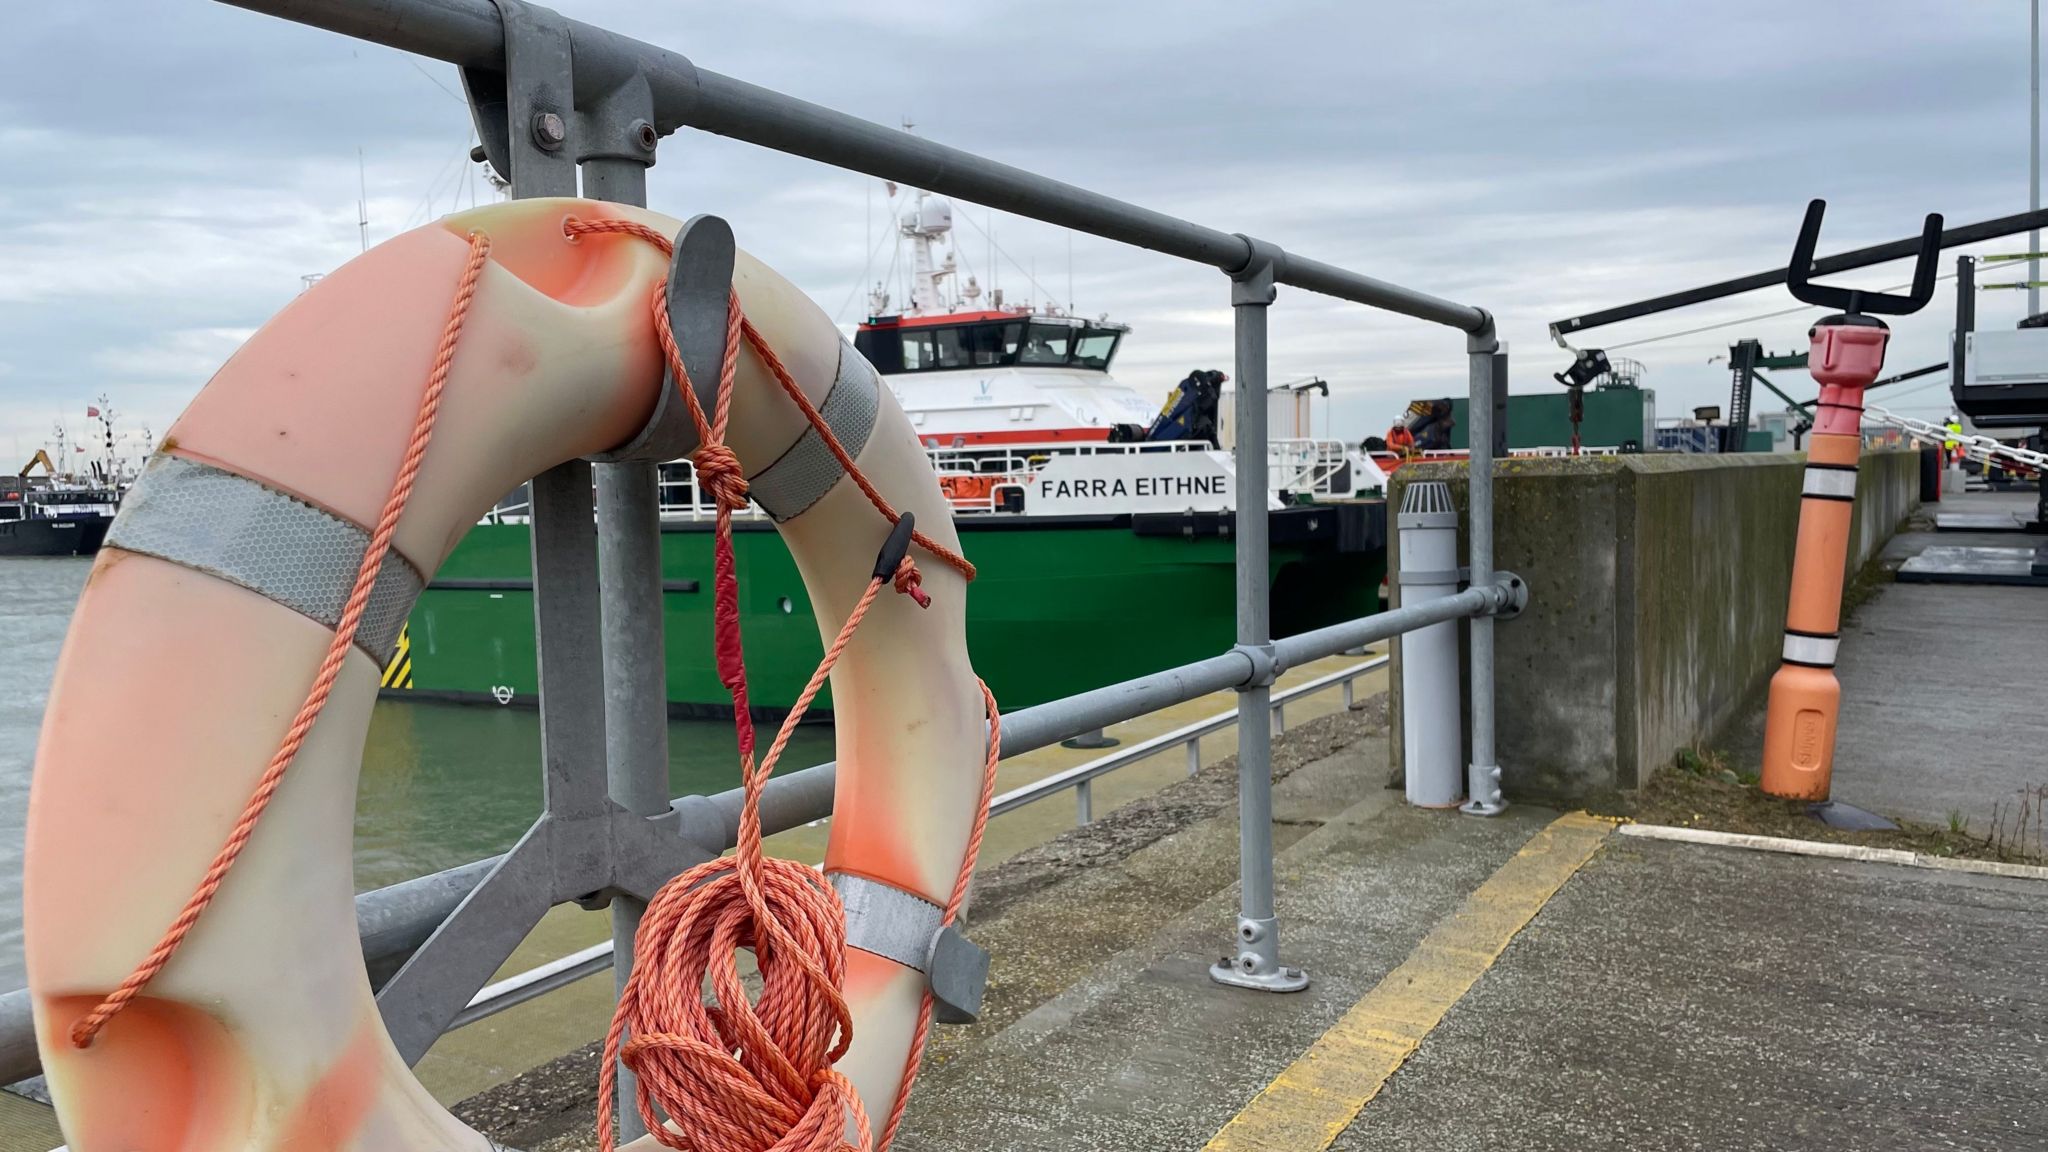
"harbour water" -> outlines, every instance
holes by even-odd
[[[378,702],[368,734],[356,813],[356,884],[361,891],[504,851],[529,826],[541,807],[538,712],[532,709],[387,700]],[[91,566],[90,558],[0,558],[0,644],[12,680],[0,694],[0,873],[17,880],[0,886],[0,991],[23,985],[19,878],[34,750],[51,678],[77,596]],[[675,721],[670,730],[672,794],[719,791],[738,784],[732,726],[718,721]],[[809,724],[799,731],[783,762],[795,768],[831,758],[830,726]]]

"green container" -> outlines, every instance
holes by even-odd
[[[1618,447],[1633,440],[1640,452],[1654,449],[1654,392],[1634,388],[1585,391],[1580,432],[1581,444],[1587,447]],[[1560,386],[1554,393],[1510,395],[1508,403],[1509,449],[1521,449],[1570,446],[1571,432],[1568,392]],[[1450,437],[1452,449],[1469,450],[1468,400],[1452,399],[1454,426]]]

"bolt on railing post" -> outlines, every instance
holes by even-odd
[[[1494,586],[1493,433],[1495,356],[1500,350],[1490,316],[1480,329],[1468,335],[1470,443],[1468,477],[1469,586],[1476,589]],[[1501,789],[1501,771],[1495,755],[1494,616],[1485,614],[1473,617],[1469,623],[1470,649],[1469,685],[1471,758],[1468,768],[1467,802],[1460,809],[1469,815],[1494,816],[1505,810]]]
[[[1253,660],[1254,676],[1238,693],[1238,753],[1241,903],[1234,952],[1210,968],[1211,978],[1223,984],[1279,992],[1298,991],[1308,984],[1302,970],[1281,966],[1274,900],[1271,757],[1271,685],[1278,672],[1277,654],[1270,638],[1267,415],[1268,310],[1274,299],[1276,278],[1286,257],[1276,246],[1245,238],[1251,256],[1245,267],[1232,274],[1232,302],[1235,319],[1236,400],[1234,409],[1236,606],[1237,649]]]

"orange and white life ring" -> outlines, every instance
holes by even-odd
[[[382,1024],[355,937],[350,836],[357,774],[380,670],[416,593],[467,530],[504,492],[550,466],[629,442],[649,419],[662,381],[662,356],[647,305],[669,262],[648,244],[578,242],[563,227],[572,218],[632,221],[673,237],[679,222],[649,211],[582,201],[522,200],[458,215],[382,244],[321,281],[250,338],[176,421],[121,514],[80,598],[50,696],[35,767],[24,886],[27,964],[44,1067],[72,1152],[487,1151],[491,1145],[431,1099],[399,1057]],[[955,890],[982,786],[986,717],[964,642],[965,578],[929,564],[930,609],[885,596],[832,672],[839,768],[828,864],[852,905],[939,905]],[[853,483],[798,451],[810,425],[753,355],[740,357],[728,441],[787,540],[829,638],[867,588],[874,555],[890,527]],[[905,415],[816,305],[744,252],[732,275],[737,301],[807,397],[830,414],[866,476],[935,540],[957,548],[948,506]],[[477,233],[489,238],[414,486],[329,699],[217,894],[164,968],[86,1049],[72,1044],[73,1025],[130,974],[185,905],[275,753],[334,639],[341,608],[401,462]],[[853,1049],[838,1063],[875,1117],[889,1114],[926,991],[915,962],[851,927],[844,988],[854,1023]]]

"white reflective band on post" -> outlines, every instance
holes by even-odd
[[[1840,638],[1824,638],[1788,633],[1784,637],[1783,659],[1802,664],[1831,667],[1836,664]]]
[[[1805,470],[1802,495],[1853,500],[1856,494],[1857,474],[1855,470],[1821,468],[1809,465]]]

